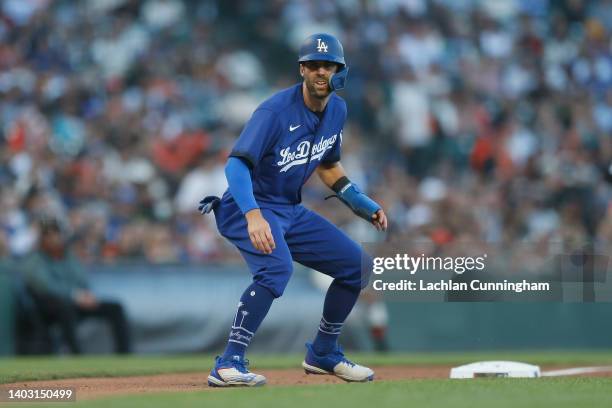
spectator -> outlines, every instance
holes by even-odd
[[[123,308],[119,303],[97,299],[95,294],[90,291],[84,271],[70,250],[59,223],[56,219],[46,218],[40,222],[40,238],[38,250],[26,260],[24,268],[25,278],[36,304],[46,323],[58,323],[65,341],[70,351],[75,354],[81,354],[82,348],[77,339],[77,327],[80,320],[84,318],[93,317],[103,318],[109,322],[113,332],[115,343],[115,352],[120,353],[128,353],[130,349],[130,335],[128,325]]]

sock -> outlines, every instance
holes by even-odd
[[[222,356],[225,359],[229,359],[233,356],[237,355],[244,359],[245,352],[258,328],[268,312],[272,303],[275,298],[271,291],[264,287],[254,282],[245,290],[239,302],[237,311],[231,328],[228,342],[225,350]]]
[[[323,314],[317,334],[313,343],[313,348],[316,354],[326,354],[334,350],[344,322],[353,308],[359,295],[360,290],[343,285],[334,280],[330,286],[327,292],[324,303]]]

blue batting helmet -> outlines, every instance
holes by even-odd
[[[348,67],[345,62],[343,49],[342,45],[338,39],[331,35],[326,33],[318,33],[307,37],[300,47],[298,63],[309,61],[328,61],[333,62],[339,65],[337,72],[330,77],[329,84],[331,89],[335,91],[344,88],[347,79],[348,71]]]

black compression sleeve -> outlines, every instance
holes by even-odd
[[[347,185],[351,183],[349,179],[345,176],[343,176],[334,183],[331,188],[334,192],[338,193]]]

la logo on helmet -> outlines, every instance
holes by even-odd
[[[319,38],[317,39],[318,43],[317,48],[318,52],[328,52],[328,47],[325,42]]]

